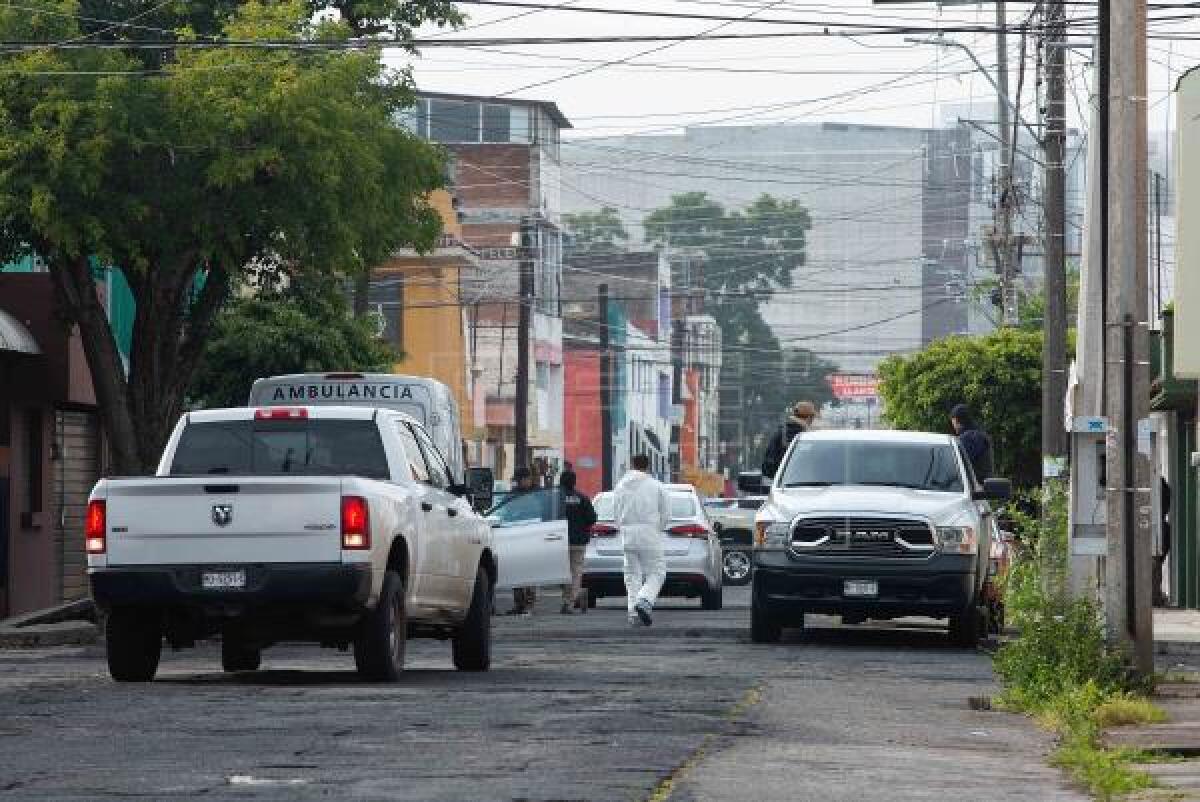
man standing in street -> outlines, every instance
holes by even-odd
[[[976,479],[981,482],[993,476],[993,464],[992,443],[990,437],[975,421],[967,404],[958,404],[951,410],[951,423],[964,451],[971,462]]]
[[[788,411],[787,420],[774,434],[769,442],[762,465],[763,480],[768,481],[774,477],[791,442],[797,435],[810,429],[816,416],[816,409],[814,403],[807,401],[799,401]]]
[[[590,538],[590,527],[596,523],[597,518],[591,501],[588,496],[576,489],[577,475],[571,470],[564,470],[559,478],[562,508],[568,527],[568,531],[571,583],[563,586],[562,614],[571,614],[576,606],[584,613],[588,609],[587,599],[581,594],[584,555]]]
[[[648,473],[650,462],[646,455],[640,453],[631,459],[632,468],[620,481],[614,489],[614,521],[623,538],[624,560],[624,579],[627,591],[628,613],[631,625],[651,626],[653,606],[666,578],[664,552],[664,534],[670,520],[669,501],[666,491],[661,483]]]
[[[527,616],[532,615],[534,605],[536,601],[536,587],[518,587],[513,589],[514,601],[514,607],[506,614]],[[535,488],[532,473],[527,466],[518,466],[513,472],[513,495],[532,492]]]

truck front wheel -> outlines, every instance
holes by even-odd
[[[985,625],[985,615],[981,607],[974,604],[962,613],[949,617],[949,640],[953,646],[961,648],[975,648],[984,633]]]
[[[135,608],[116,608],[108,615],[106,625],[106,648],[107,662],[111,677],[118,682],[148,682],[154,679],[160,660],[162,641],[162,629],[158,618]]]
[[[361,623],[354,645],[354,654],[356,666],[361,676],[370,681],[392,682],[397,680],[402,672],[406,648],[407,622],[403,581],[397,572],[389,571],[385,573],[380,595],[376,606]]]
[[[488,575],[481,565],[478,571],[470,606],[464,624],[456,634],[452,642],[452,653],[454,666],[461,671],[486,671],[490,668],[491,652],[491,620],[493,601],[493,595]]]

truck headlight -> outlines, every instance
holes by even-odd
[[[781,549],[787,546],[791,527],[789,523],[783,522],[760,521],[755,523],[755,547],[761,549]]]
[[[942,553],[954,554],[975,555],[978,550],[978,538],[975,529],[970,526],[947,526],[936,528]]]

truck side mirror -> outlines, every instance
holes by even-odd
[[[494,495],[494,473],[491,468],[481,467],[470,467],[465,470],[465,485],[471,498],[473,508],[480,512],[490,509],[493,505]]]
[[[974,498],[978,500],[991,500],[1002,501],[1010,499],[1012,494],[1011,481],[1007,479],[995,478],[990,478],[984,480],[981,490],[974,492]]]

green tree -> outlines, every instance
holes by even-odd
[[[750,469],[759,466],[766,438],[783,422],[785,409],[797,400],[808,399],[820,404],[832,397],[827,378],[837,367],[801,348],[785,350],[761,315],[761,306],[776,289],[791,287],[793,273],[805,264],[807,233],[811,227],[810,215],[799,201],[763,195],[743,209],[730,211],[702,191],[675,195],[669,205],[653,211],[644,221],[647,240],[669,248],[672,253],[698,257],[700,266],[691,273],[701,278],[706,294],[706,310],[720,325],[723,341],[723,364],[721,374],[721,440],[736,446],[728,455],[731,468]]]
[[[1022,487],[1034,487],[1040,482],[1041,365],[1042,333],[1017,329],[1002,329],[984,337],[952,337],[940,340],[911,356],[894,355],[879,366],[884,417],[894,427],[907,430],[949,431],[949,412],[956,403],[967,403],[992,438],[996,472]]]
[[[373,321],[353,318],[345,295],[343,283],[332,276],[316,273],[301,277],[282,290],[269,291],[231,301],[218,316],[188,393],[189,401],[207,407],[239,406],[245,403],[253,380],[265,376],[305,372],[389,370],[398,356],[377,338]]]
[[[249,265],[302,265],[325,272],[358,272],[402,246],[431,247],[440,231],[440,217],[425,198],[445,181],[443,152],[406,133],[394,119],[413,99],[407,75],[383,68],[378,50],[350,52],[340,49],[178,48],[147,74],[146,64],[116,49],[28,47],[6,54],[0,77],[0,260],[32,249],[45,260],[67,317],[79,326],[117,472],[137,473],[151,469],[179,412],[216,315]],[[245,2],[220,21],[221,34],[234,39],[344,38],[350,31],[344,24],[312,24],[307,4]],[[0,7],[0,39],[58,43],[81,37],[76,3],[65,0],[33,0],[42,11]],[[137,304],[129,372],[126,376],[88,267],[92,258],[121,267]],[[174,18],[182,38],[192,37],[183,9]],[[418,16],[427,4],[402,4]]]
[[[563,215],[563,223],[569,235],[570,250],[576,253],[588,254],[597,253],[610,253],[620,250],[622,244],[628,241],[629,236],[615,208],[606,206],[597,211],[591,212],[569,213]]]

